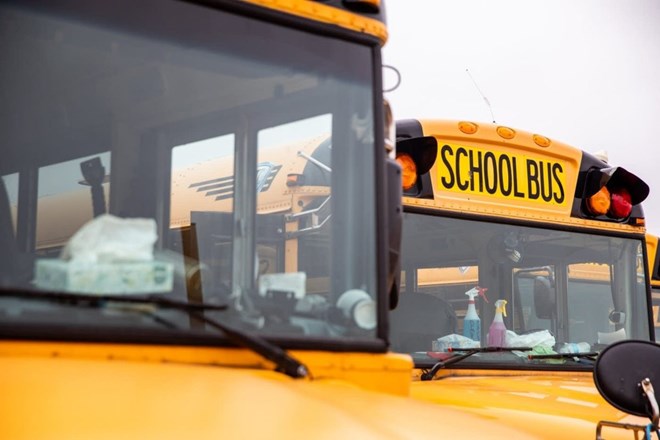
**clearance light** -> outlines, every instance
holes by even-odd
[[[610,194],[607,188],[604,185],[597,193],[588,198],[587,203],[590,212],[595,215],[605,215],[608,211],[610,207],[611,203]]]
[[[416,165],[414,161],[410,155],[406,153],[402,153],[397,155],[396,160],[402,168],[402,187],[405,191],[411,188],[417,183],[417,169]]]
[[[551,143],[550,139],[544,136],[536,134],[533,134],[533,139],[536,144],[541,147],[549,147]]]
[[[300,174],[291,173],[287,175],[287,177],[286,182],[287,186],[300,186],[304,184],[304,175]]]
[[[611,204],[608,211],[608,215],[614,218],[625,218],[629,216],[632,211],[631,195],[625,188],[621,188],[616,192],[612,193],[611,198]]]
[[[478,125],[474,123],[465,121],[463,121],[458,123],[458,127],[460,131],[466,134],[472,134],[476,133],[478,129]]]
[[[499,126],[496,130],[497,134],[501,137],[505,139],[511,139],[515,137],[516,131],[508,127],[503,126]]]
[[[635,218],[633,222],[634,225],[639,226],[645,226],[645,218]]]

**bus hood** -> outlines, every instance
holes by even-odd
[[[499,423],[521,430],[538,438],[557,438],[594,439],[598,422],[602,420],[645,425],[649,423],[648,419],[629,415],[611,406],[601,397],[594,384],[591,373],[573,372],[545,372],[449,370],[441,372],[434,381],[415,381],[412,385],[412,396],[418,399],[461,409],[470,413],[488,416]],[[622,429],[604,428],[603,433],[606,439],[631,439],[634,433]]]
[[[364,390],[354,385],[334,379],[296,380],[269,370],[200,365],[130,361],[125,360],[4,355],[0,357],[0,405],[3,409],[0,438],[23,439],[170,439],[267,438],[336,439],[340,438],[387,439],[458,438],[465,435],[467,429],[487,432],[489,438],[531,438],[506,426],[499,426],[484,416],[465,414],[408,398]]]

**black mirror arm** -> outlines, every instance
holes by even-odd
[[[656,398],[654,392],[653,386],[649,378],[645,378],[640,384],[645,395],[649,402],[652,412],[651,421],[653,429],[657,431],[659,429],[660,417],[660,412]]]

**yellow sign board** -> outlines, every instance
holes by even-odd
[[[491,197],[509,200],[516,200],[560,207],[566,207],[569,202],[566,192],[567,173],[567,164],[563,161],[548,157],[538,158],[522,154],[448,143],[440,143],[436,163],[437,180],[433,183],[437,190]]]

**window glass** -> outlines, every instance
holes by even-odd
[[[57,255],[70,237],[87,222],[99,215],[107,213],[108,209],[110,165],[111,154],[107,152],[101,154],[83,157],[59,163],[48,165],[40,168],[38,174],[37,228],[36,233],[37,247],[41,255]],[[83,175],[83,168],[87,175]]]
[[[548,354],[578,351],[597,351],[614,342],[625,339],[649,339],[643,260],[638,262],[642,243],[636,239],[451,218],[407,212],[404,216],[402,272],[404,276],[399,304],[392,314],[392,345],[395,350],[411,353],[419,366],[432,365],[450,348],[462,349],[493,346],[529,348],[522,350],[477,353],[460,362],[461,366],[489,365],[506,368],[575,367],[588,365],[569,357],[560,360],[528,357],[533,348]],[[469,304],[470,297],[474,297],[474,305]]]
[[[569,336],[572,341],[594,341],[598,339],[598,332],[605,333],[615,332],[616,328],[615,323],[610,319],[614,319],[615,308],[613,302],[613,296],[611,279],[610,266],[605,264],[591,263],[582,263],[567,266],[568,282],[568,302]]]
[[[0,248],[0,325],[20,335],[39,328],[50,334],[89,338],[91,326],[103,340],[189,341],[214,344],[225,335],[184,311],[158,307],[151,311],[105,303],[97,308],[45,302],[37,297],[9,298],[10,292],[24,289],[81,294],[131,296],[141,294],[227,307],[204,315],[246,331],[300,346],[323,339],[345,347],[346,339],[370,344],[376,341],[376,160],[384,154],[375,148],[373,48],[185,2],[145,0],[139,9],[131,1],[117,0],[110,13],[87,2],[25,2],[0,7],[2,29],[0,75],[0,143],[4,152],[0,170],[8,200],[0,208],[13,221],[1,223],[0,237],[11,245]]]
[[[10,207],[9,208],[14,234],[16,233],[16,219],[18,199],[18,173],[14,173],[9,175],[3,176],[1,177],[5,186],[5,189]]]

